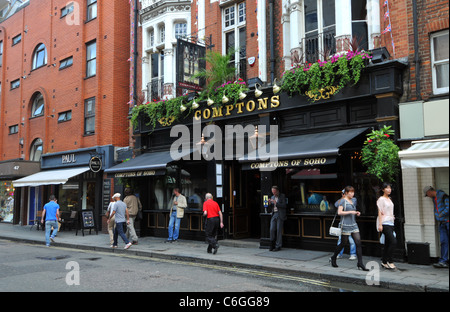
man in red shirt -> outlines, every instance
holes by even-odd
[[[223,216],[218,203],[213,200],[212,194],[208,193],[204,196],[206,200],[203,205],[203,215],[207,217],[207,221],[205,227],[206,241],[207,239],[208,245],[207,252],[210,253],[216,254],[219,247],[216,238],[219,226],[222,228],[224,227],[223,220]],[[211,250],[214,249],[214,251]]]

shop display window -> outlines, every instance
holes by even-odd
[[[0,221],[7,222],[12,222],[13,218],[14,206],[14,189],[11,181],[1,181],[0,184]]]
[[[70,182],[67,182],[67,183],[59,186],[58,199],[58,203],[60,206],[60,210],[63,211],[68,211],[79,210],[79,200],[78,202],[80,195],[79,186],[78,182],[74,183]]]

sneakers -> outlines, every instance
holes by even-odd
[[[132,244],[130,241],[129,243],[125,245],[124,249],[128,249],[129,248],[133,245]]]
[[[443,262],[439,262],[434,264],[433,263],[433,267],[438,268],[449,268],[448,264]]]
[[[54,237],[51,236],[50,238],[51,242],[55,242]]]
[[[356,260],[357,258],[357,256],[355,255],[351,255],[349,258],[349,260]]]

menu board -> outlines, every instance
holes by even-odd
[[[86,229],[90,229],[95,227],[94,216],[93,210],[84,210],[81,212],[81,216],[82,220],[81,219],[82,228]]]

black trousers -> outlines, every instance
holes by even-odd
[[[385,264],[388,262],[392,263],[392,256],[397,244],[397,241],[395,236],[394,235],[394,226],[387,225],[383,225],[383,230],[382,232],[385,236],[385,241],[382,258],[382,262]]]
[[[220,218],[218,217],[214,217],[212,218],[208,218],[206,224],[205,229],[206,239],[208,243],[208,251],[211,251],[212,249],[217,247],[217,242],[216,238],[220,224]]]

